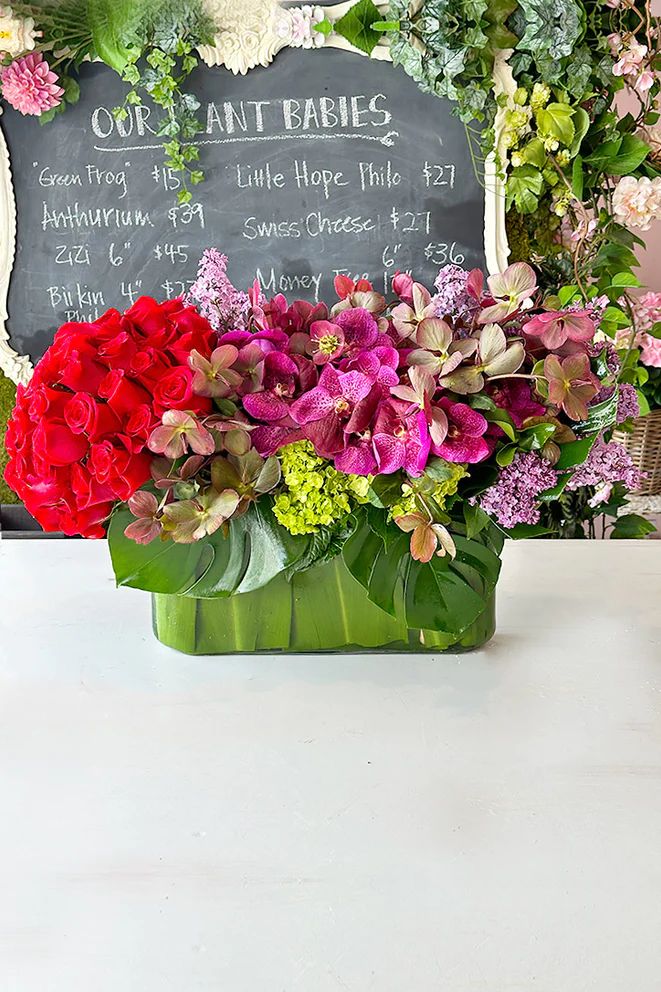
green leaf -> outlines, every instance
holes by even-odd
[[[648,156],[650,152],[650,146],[634,134],[626,134],[623,139],[620,149],[616,158],[610,162],[606,171],[613,175],[623,176],[634,172]]]
[[[563,146],[570,147],[574,139],[575,129],[573,120],[574,110],[570,105],[559,103],[550,103],[547,107],[538,111],[536,117],[539,130],[542,135],[557,139]]]
[[[549,526],[541,524],[518,524],[513,528],[504,530],[504,533],[510,538],[514,540],[520,540],[543,536],[548,534],[553,533],[553,529]]]
[[[252,505],[246,514],[230,521],[227,536],[222,528],[203,540],[190,545],[157,539],[146,545],[140,545],[124,536],[124,529],[134,518],[128,509],[121,508],[113,514],[108,533],[108,542],[117,584],[149,591],[205,598],[211,598],[250,591],[262,587],[278,574],[291,568],[308,550],[309,536],[295,537],[279,525],[272,514],[269,499]]]
[[[620,272],[613,276],[611,283],[612,286],[618,288],[635,288],[640,287],[641,284],[637,277],[631,272]]]
[[[538,169],[531,165],[523,165],[512,170],[507,181],[507,197],[508,205],[514,204],[519,213],[533,213],[537,208],[539,200],[544,184],[543,176]]]
[[[135,18],[135,6],[132,0],[87,0],[87,15],[95,49],[99,57],[108,65],[120,74],[124,71],[131,57],[131,51],[122,43],[121,38],[126,37]]]
[[[657,528],[651,522],[641,515],[635,514],[627,514],[617,518],[610,535],[612,539],[638,539],[646,537],[649,534],[655,532]]]
[[[577,465],[582,464],[587,458],[591,450],[599,435],[595,434],[590,436],[566,443],[559,446],[560,450],[560,456],[554,467],[558,472],[562,472]]]
[[[573,158],[578,154],[583,140],[590,126],[590,119],[588,113],[581,107],[577,107],[574,111],[573,123],[575,131],[573,140],[569,150],[570,156]]]
[[[371,26],[382,20],[379,10],[371,0],[359,0],[334,25],[335,32],[343,37],[354,47],[370,55],[380,38],[380,33]]]
[[[572,190],[577,199],[582,201],[584,196],[584,177],[583,160],[581,156],[577,155],[572,164]]]
[[[463,505],[463,510],[466,527],[467,538],[472,539],[482,532],[491,523],[491,519],[485,511],[480,507],[478,503],[473,504],[467,501]]]

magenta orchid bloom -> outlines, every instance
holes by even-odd
[[[439,443],[437,432],[430,448],[436,455],[454,463],[479,463],[489,456],[491,449],[484,437],[489,425],[484,416],[464,403],[455,402],[448,397],[443,397],[439,402],[439,408],[447,419],[447,432],[443,440]],[[441,421],[438,417],[437,422],[440,427]]]
[[[523,309],[528,309],[532,304],[532,298],[537,289],[537,278],[535,272],[527,263],[518,262],[509,266],[503,273],[490,276],[487,281],[489,292],[494,302],[483,309],[478,318],[480,324],[484,324],[503,321]]]
[[[278,422],[288,415],[291,402],[295,389],[295,378],[299,369],[292,358],[279,352],[270,352],[263,357],[263,370],[261,376],[263,391],[250,393],[243,397],[243,407],[250,416],[260,421]]]
[[[349,357],[353,357],[359,352],[373,347],[376,343],[379,336],[378,324],[372,313],[364,307],[355,307],[337,313],[333,320],[343,331],[345,342],[344,354]]]
[[[524,326],[523,330],[525,334],[538,338],[547,350],[557,350],[570,341],[581,345],[592,340],[596,331],[596,326],[588,311],[581,310],[572,312],[564,312],[550,311],[533,316]]]
[[[377,472],[377,462],[374,454],[369,436],[352,436],[344,450],[336,455],[334,462],[335,468],[339,471],[347,474],[360,475],[371,475]]]
[[[417,476],[423,473],[429,455],[431,441],[425,413],[420,410],[411,410],[411,405],[402,400],[392,399],[381,404],[377,413],[372,440],[380,474],[390,474],[403,468],[410,476]]]
[[[369,396],[373,388],[373,383],[367,376],[357,371],[339,372],[328,364],[323,370],[317,386],[301,396],[291,407],[290,414],[295,423],[304,428],[304,434],[313,444],[322,457],[332,457],[344,449],[346,441],[345,433],[361,433],[367,425],[363,422],[366,418],[360,407],[361,402]]]
[[[398,350],[390,346],[380,345],[368,351],[360,352],[356,357],[343,362],[341,367],[343,371],[358,371],[366,375],[375,383],[388,388],[395,386],[399,383],[399,376],[397,371],[400,359]]]

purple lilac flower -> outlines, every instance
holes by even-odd
[[[440,269],[434,284],[438,293],[431,299],[435,309],[436,315],[440,317],[447,315],[457,318],[464,318],[471,315],[479,305],[478,301],[469,295],[467,290],[468,272],[456,264],[448,264]]]
[[[588,344],[587,348],[587,352],[590,358],[603,357],[608,371],[611,375],[617,375],[621,368],[621,363],[615,345],[609,341],[596,341]]]
[[[617,425],[621,424],[631,418],[637,418],[640,413],[639,403],[635,388],[632,384],[624,383],[619,386],[617,413]]]
[[[588,313],[591,318],[598,326],[603,316],[606,309],[610,304],[608,297],[603,295],[586,302],[579,300],[572,304],[568,305],[565,309],[571,312],[580,311]]]
[[[594,444],[586,461],[575,469],[567,485],[567,490],[574,490],[583,486],[593,486],[598,487],[611,486],[616,483],[623,483],[628,490],[635,490],[639,488],[643,477],[633,463],[632,459],[622,444],[615,442],[605,442],[602,435]]]
[[[480,505],[488,513],[492,515],[501,526],[511,528],[519,524],[535,524],[539,522],[540,516],[538,501],[540,494],[556,485],[558,474],[541,456],[533,452],[518,452],[511,464],[502,470],[497,482],[488,489],[480,499]]]
[[[191,287],[186,298],[187,303],[197,306],[200,312],[209,322],[213,328],[221,333],[245,328],[250,301],[247,294],[235,288],[227,276],[227,257],[214,248],[205,249],[200,262],[196,280]]]

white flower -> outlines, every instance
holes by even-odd
[[[291,39],[289,43],[291,47],[308,49],[323,46],[325,39],[324,33],[314,29],[315,25],[320,23],[326,18],[323,10],[320,6],[305,5],[299,8],[293,8],[289,11],[292,21]]]
[[[30,17],[25,19],[15,16],[10,6],[0,6],[0,52],[4,52],[13,57],[34,49],[36,36],[34,20]]]
[[[617,221],[630,228],[638,228],[644,231],[649,230],[652,220],[661,217],[661,178],[650,179],[646,177],[637,179],[632,176],[626,176],[621,179],[616,187],[613,197],[613,212]]]

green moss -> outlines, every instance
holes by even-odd
[[[20,502],[15,494],[7,485],[4,480],[4,469],[7,461],[7,457],[4,442],[6,427],[15,399],[15,385],[0,373],[0,503],[15,503]]]

